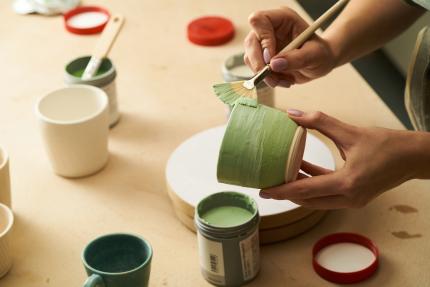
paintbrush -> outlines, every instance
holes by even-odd
[[[98,42],[96,47],[92,54],[90,59],[83,73],[82,78],[83,80],[87,80],[92,78],[97,72],[103,60],[108,54],[122,26],[125,18],[121,15],[114,15],[109,21],[104,29],[100,39]]]
[[[216,84],[213,87],[216,95],[225,103],[231,105],[240,97],[247,97],[257,99],[256,87],[265,77],[271,73],[271,69],[269,63],[265,67],[250,79],[245,81],[239,81]],[[298,48],[303,45],[305,41],[309,39],[314,33],[318,29],[329,19],[343,7],[349,0],[340,0],[335,4],[322,15],[305,30],[278,53],[284,53]]]

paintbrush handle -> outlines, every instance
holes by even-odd
[[[125,18],[121,15],[113,15],[110,19],[106,26],[103,30],[101,37],[96,46],[82,76],[84,80],[92,78],[96,74],[99,67],[102,61],[108,54],[114,43],[117,36],[122,26]]]
[[[122,26],[125,18],[121,15],[113,15],[111,19],[110,19],[102,33],[101,38],[97,44],[94,51],[91,55],[99,58],[103,58],[107,56]]]
[[[328,20],[342,8],[349,0],[340,0],[330,8],[315,21],[305,30],[277,54],[285,53],[292,50],[296,49],[303,45],[314,33],[318,29],[322,26],[322,24]]]

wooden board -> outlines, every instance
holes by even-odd
[[[166,168],[166,180],[168,193],[174,205],[189,216],[194,216],[194,208],[199,201],[204,197],[213,193],[221,191],[236,191],[245,193],[253,197],[257,202],[262,220],[261,225],[263,229],[277,227],[296,221],[312,212],[312,210],[306,209],[289,201],[280,201],[263,199],[258,196],[259,190],[255,189],[219,183],[216,178],[216,169],[218,154],[222,139],[225,130],[225,126],[220,126],[199,133],[186,140],[173,152],[168,161]],[[309,134],[307,139],[304,158],[312,162],[323,166],[332,169],[334,168],[334,160],[329,149],[318,139],[313,135]]]
[[[13,13],[10,1],[0,1],[1,35],[0,58],[3,68],[0,73],[3,81],[0,103],[0,145],[9,152],[12,196],[15,219],[12,244],[14,264],[9,274],[0,280],[0,287],[17,287],[82,286],[87,276],[79,256],[87,243],[101,234],[115,232],[129,232],[141,235],[152,244],[154,252],[149,287],[211,287],[200,274],[196,236],[177,219],[170,199],[165,190],[165,167],[170,154],[186,139],[200,131],[225,123],[224,105],[212,95],[211,84],[222,81],[220,68],[225,58],[243,50],[243,40],[249,31],[248,16],[255,11],[288,5],[310,22],[309,18],[296,1],[274,0],[257,1],[239,0],[233,1],[193,0],[171,1],[137,0],[114,1],[100,0],[82,0],[83,5],[98,5],[123,14],[127,20],[110,54],[118,72],[117,83],[121,121],[111,130],[109,139],[110,159],[106,168],[94,176],[73,180],[61,178],[52,172],[41,142],[32,108],[37,98],[54,89],[63,87],[63,69],[65,64],[76,57],[91,54],[99,36],[78,36],[65,31],[62,17],[23,16]],[[314,228],[298,237],[261,248],[261,273],[246,287],[275,286],[301,287],[308,286],[335,286],[317,276],[311,266],[311,248],[316,241],[329,233],[345,231],[360,233],[372,239],[381,250],[381,265],[376,275],[358,286],[362,287],[387,286],[391,287],[428,286],[430,279],[428,254],[430,254],[430,181],[413,180],[385,193],[363,208],[332,211]],[[343,66],[319,79],[287,89],[275,88],[276,106],[283,109],[294,108],[306,111],[319,110],[354,125],[404,129],[400,122],[350,64]],[[224,46],[206,48],[189,43],[184,31],[190,20],[206,14],[224,15],[235,23],[236,37]],[[402,213],[392,206],[405,205],[415,208],[416,212]],[[338,163],[342,163],[335,146],[327,141]],[[394,236],[394,232],[406,235],[401,238]]]

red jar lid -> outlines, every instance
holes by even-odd
[[[212,46],[221,45],[231,40],[234,36],[235,30],[232,22],[225,18],[217,16],[207,16],[198,18],[189,23],[187,28],[188,38],[190,41],[196,44],[206,46]]]
[[[323,278],[334,283],[347,284],[356,283],[366,279],[374,274],[378,267],[379,251],[375,244],[369,239],[361,235],[352,233],[336,233],[324,237],[317,242],[313,248],[313,269]],[[325,259],[319,258],[320,253],[326,248],[335,246],[337,245],[337,249],[333,249],[329,252],[326,252]],[[354,251],[354,245],[357,247],[353,253],[348,246],[336,244],[350,243]],[[330,261],[339,267],[328,267],[328,263],[322,261]],[[346,258],[350,263],[346,264],[342,263],[342,258]],[[355,266],[350,269],[347,265],[351,264]],[[360,259],[364,262],[357,263]],[[360,251],[360,247],[364,253]],[[342,255],[338,253],[342,251]]]
[[[110,17],[110,13],[105,9],[101,7],[93,6],[81,6],[71,10],[64,14],[65,27],[69,32],[82,35],[95,34],[102,32]]]

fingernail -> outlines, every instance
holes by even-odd
[[[267,77],[264,80],[264,81],[269,87],[274,88],[277,86],[278,82],[279,81],[274,80],[273,78]]]
[[[263,57],[266,64],[270,63],[271,58],[268,48],[264,48],[263,53]]]
[[[291,84],[289,81],[285,80],[279,80],[278,85],[279,86],[286,87],[284,88],[288,88],[292,85]]]
[[[283,58],[278,58],[274,59],[270,62],[271,68],[274,72],[280,72],[284,71],[287,67],[287,60]]]
[[[296,109],[287,109],[287,113],[292,116],[299,117],[303,116],[304,112]]]
[[[259,195],[261,196],[259,197],[266,199],[270,199],[271,198],[269,194],[263,191],[260,191]]]

